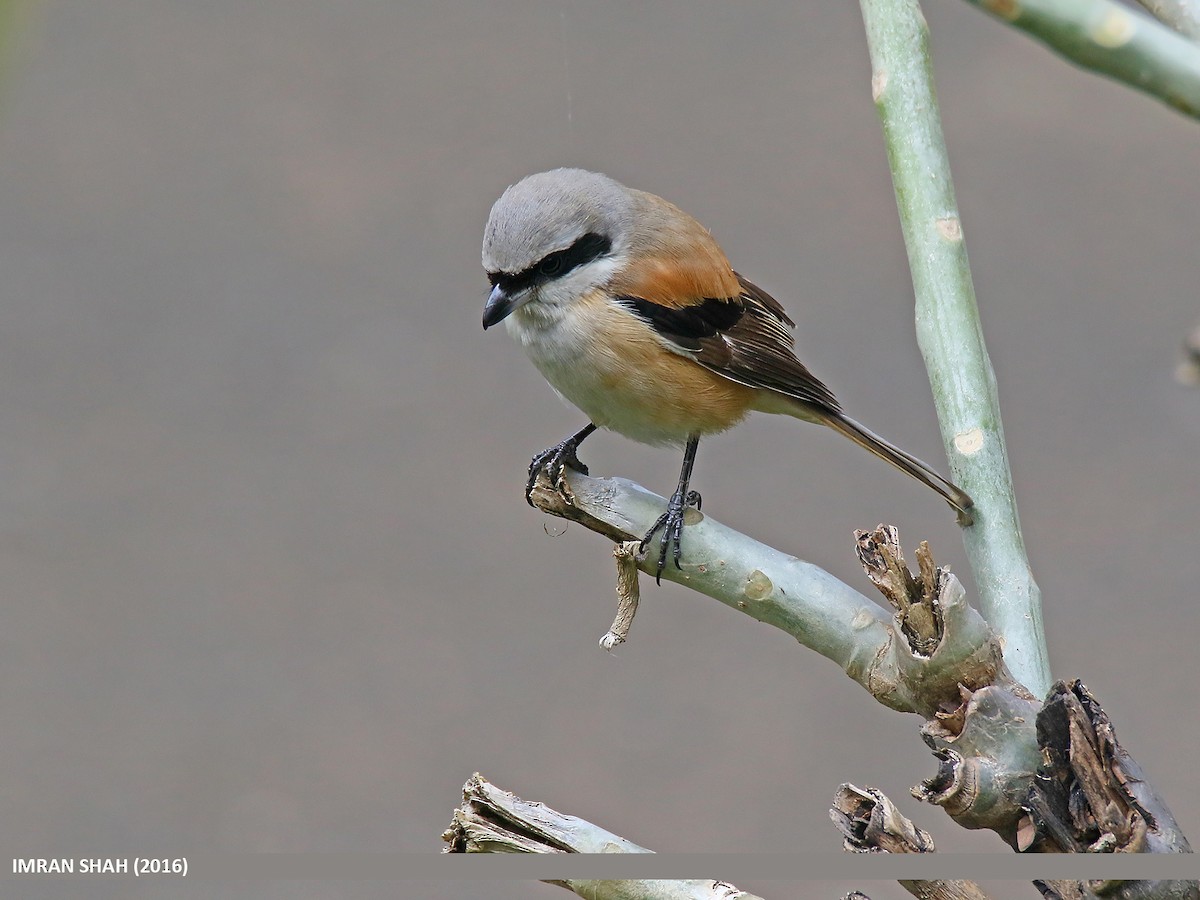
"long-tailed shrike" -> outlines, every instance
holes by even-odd
[[[651,445],[684,445],[684,459],[679,482],[665,513],[642,539],[643,550],[661,529],[657,569],[660,577],[669,553],[678,568],[685,510],[701,499],[688,485],[700,437],[736,426],[751,411],[779,413],[826,425],[935,490],[958,512],[960,524],[970,525],[972,500],[965,492],[918,460],[844,415],[834,395],[793,354],[792,321],[777,300],[734,271],[720,247],[699,222],[659,196],[628,188],[603,174],[566,168],[530,175],[507,189],[493,207],[485,231],[481,260],[493,287],[483,312],[484,329],[507,319],[507,328],[556,392],[590,417],[588,426],[532,459],[526,493],[527,499],[542,469],[561,490],[564,466],[587,474],[576,454],[579,444],[599,426]]]

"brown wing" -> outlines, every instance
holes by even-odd
[[[749,387],[769,390],[832,412],[840,412],[840,406],[831,391],[796,358],[793,349],[792,321],[774,298],[735,272],[740,291],[735,297],[704,297],[686,306],[666,306],[644,298],[623,296],[618,300],[648,323],[679,352],[714,372]]]

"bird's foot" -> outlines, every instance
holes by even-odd
[[[579,442],[575,437],[571,437],[550,448],[535,455],[531,461],[525,495],[528,504],[534,506],[532,493],[540,475],[544,470],[552,487],[560,493],[571,505],[575,505],[575,498],[564,476],[565,469],[569,468],[584,475],[589,474],[588,467],[578,459],[577,450]]]
[[[686,511],[694,506],[698,510],[701,506],[701,495],[694,490],[685,493],[677,489],[668,502],[667,511],[659,517],[641,541],[640,555],[644,558],[649,545],[657,532],[663,531],[659,542],[659,553],[656,570],[656,582],[661,584],[661,576],[669,554],[672,558],[677,569],[681,569],[681,540]]]

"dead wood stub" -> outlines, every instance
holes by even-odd
[[[855,531],[856,553],[869,578],[897,611],[900,626],[914,654],[924,657],[932,656],[943,636],[943,622],[938,602],[945,570],[934,565],[928,543],[923,540],[917,548],[918,572],[915,576],[909,569],[905,561],[895,526],[881,525],[871,532]]]
[[[1103,853],[1110,852],[1147,853],[1192,852],[1169,809],[1145,779],[1139,766],[1118,743],[1110,718],[1081,681],[1056,682],[1036,720],[1037,741],[1042,758],[1028,796],[1018,834],[1018,849],[1027,851]],[[1092,894],[1130,899],[1146,896],[1200,898],[1200,887],[1194,882],[1125,882],[1088,882],[1087,888]],[[1049,895],[1065,896],[1054,882],[1046,884]]]

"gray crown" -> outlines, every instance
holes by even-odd
[[[612,241],[614,250],[619,250],[632,222],[633,199],[627,188],[605,175],[575,168],[560,168],[528,176],[507,189],[493,206],[485,230],[482,258],[485,271],[514,273],[526,270],[550,253],[564,249],[589,232],[601,234]]]

